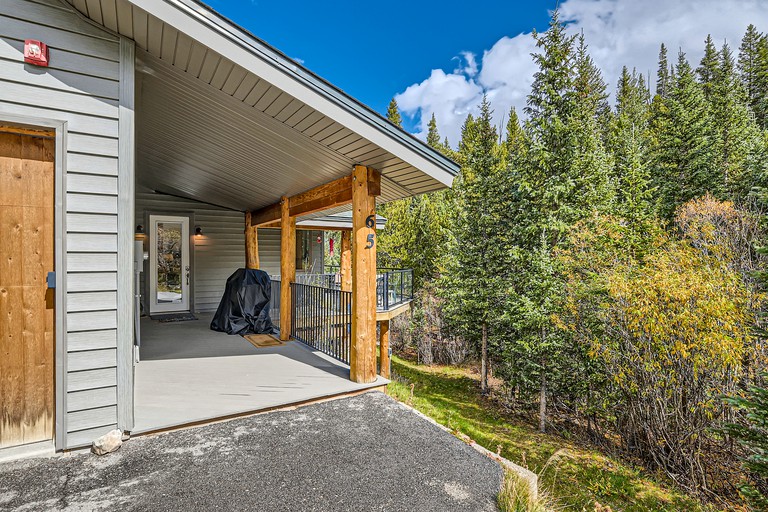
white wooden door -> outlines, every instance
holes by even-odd
[[[185,217],[158,215],[150,215],[150,313],[174,312],[189,311],[189,299],[191,274],[189,252],[190,248],[189,231],[189,218]]]

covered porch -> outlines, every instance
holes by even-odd
[[[449,187],[458,169],[456,164],[278,51],[195,0],[69,0],[80,13],[120,36],[120,169],[116,185],[121,201],[102,207],[117,210],[118,225],[88,226],[117,236],[116,365],[117,396],[104,394],[93,384],[104,414],[88,422],[89,430],[117,424],[123,430],[137,432],[257,410],[380,386],[388,365],[386,348],[377,362],[377,344],[386,347],[387,327],[377,325],[376,204]],[[228,336],[208,330],[210,315],[220,300],[228,277],[238,268],[259,269],[281,278],[272,282],[274,314],[284,346],[255,348],[240,336]],[[297,276],[314,272],[302,253],[313,241],[305,233],[323,229],[318,219],[342,212],[350,212],[342,244],[341,281],[335,306],[344,318],[328,318],[329,302],[313,302],[312,311],[324,314],[326,330],[343,349],[332,357],[308,347],[323,348],[315,318],[307,330],[306,317],[294,313],[307,296]],[[160,323],[150,317],[173,313],[198,317],[184,322]],[[101,182],[86,184],[99,194]]]
[[[299,404],[323,398],[349,394],[385,386],[389,382],[380,376],[373,383],[359,384],[349,380],[349,366],[299,341],[290,341],[280,346],[256,347],[240,336],[231,336],[209,330],[211,315],[199,315],[199,320],[162,323],[146,317],[142,319],[142,360],[136,367],[135,424],[133,433],[142,433],[219,418]]]

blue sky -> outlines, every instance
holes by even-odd
[[[308,68],[377,111],[384,113],[391,98],[412,84],[421,81],[435,67],[451,73],[459,64],[458,55],[466,50],[480,55],[503,36],[545,28],[548,20],[548,9],[554,8],[556,0],[485,2],[485,8],[467,8],[468,2],[453,0],[437,2],[399,0],[388,2],[342,0],[334,2],[311,1],[207,0],[210,6],[293,58],[301,59]]]
[[[511,106],[522,112],[535,70],[530,53],[536,50],[530,31],[546,29],[550,11],[558,5],[571,33],[583,32],[592,55],[611,91],[624,65],[655,76],[659,44],[666,43],[675,62],[677,50],[682,48],[695,68],[702,56],[704,39],[710,33],[718,46],[727,41],[736,51],[748,23],[755,23],[759,31],[768,32],[768,0],[500,0],[455,0],[335,1],[202,0],[214,8],[340,88],[383,114],[390,99],[395,96],[404,114],[405,128],[424,138],[429,117],[435,113],[440,133],[454,145],[458,142],[460,127],[468,113],[476,114],[483,95],[487,94],[494,110],[494,122],[501,127]]]

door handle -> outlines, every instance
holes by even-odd
[[[190,283],[190,267],[188,266],[185,267],[186,273],[186,285],[189,285]]]

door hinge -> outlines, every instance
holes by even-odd
[[[56,273],[57,272],[53,271],[47,273],[46,281],[47,283],[47,287],[50,289],[55,289],[56,287]]]

